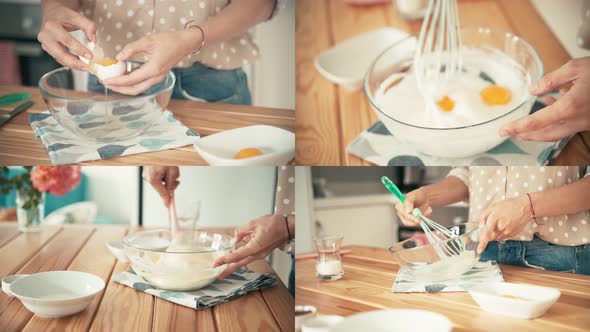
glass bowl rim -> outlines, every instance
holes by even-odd
[[[398,242],[394,244],[388,248],[389,253],[393,255],[393,254],[401,252],[408,252],[406,251],[421,249],[434,246],[434,244],[430,243],[423,245],[410,248],[406,248],[395,250],[397,249],[393,249],[393,246],[412,240],[411,238]],[[461,223],[445,228],[450,229],[454,227],[468,225],[477,225],[477,227],[473,229],[458,236],[459,237],[463,237],[471,234],[476,231],[483,229],[481,224],[480,226],[478,222],[468,222],[464,223]],[[437,246],[443,243],[455,240],[455,238],[450,238],[450,239],[436,243]]]
[[[69,70],[71,71],[75,69],[73,68],[62,66],[46,73],[40,78],[37,85],[40,90],[42,95],[57,99],[75,101],[98,102],[102,102],[104,101],[87,98],[86,99],[80,98],[72,98],[60,96],[51,93],[46,90],[42,87],[42,82],[46,81],[50,76],[60,71]],[[128,99],[133,98],[147,98],[151,97],[170,91],[174,88],[176,80],[176,76],[172,70],[167,72],[166,78],[170,76],[172,79],[170,85],[158,91],[149,94],[137,96],[122,94],[127,97]],[[127,61],[125,62],[137,64],[142,64],[141,62],[133,61]],[[91,76],[93,74],[87,73]],[[157,84],[161,82],[155,83]]]
[[[438,131],[442,131],[462,129],[472,128],[484,125],[493,122],[514,112],[532,99],[537,97],[530,94],[526,97],[524,101],[509,111],[490,120],[465,126],[442,128],[427,127],[410,124],[396,119],[385,113],[376,103],[373,96],[370,92],[369,81],[370,74],[379,60],[381,60],[386,53],[400,44],[417,37],[415,36],[409,35],[389,46],[378,55],[371,63],[365,75],[363,87],[364,93],[372,107],[380,113],[389,119],[400,124],[414,128]],[[479,26],[461,26],[460,28],[461,32],[474,30],[479,32],[486,31],[492,32],[495,34],[502,34],[506,37],[510,36],[513,38],[515,37],[533,52],[531,52],[535,61],[539,66],[540,71],[539,74],[539,80],[544,76],[544,65],[537,50],[527,41],[523,38],[511,32],[505,30]]]
[[[141,230],[125,235],[122,240],[124,246],[139,250],[157,253],[176,254],[192,254],[199,253],[216,252],[220,250],[225,250],[232,249],[234,245],[233,237],[229,235],[217,232],[210,231],[206,229],[187,228],[183,228],[182,231],[186,231],[188,230],[192,231],[205,232],[209,234],[219,234],[224,238],[228,240],[226,245],[219,249],[206,249],[197,251],[185,252],[170,251],[170,252],[143,248],[133,245],[129,243],[129,237],[133,235],[137,235],[139,233],[153,233],[165,231],[170,233],[170,229],[166,228],[151,228],[147,229]]]
[[[329,235],[321,236],[314,236],[312,239],[312,241],[323,240],[342,240],[344,236],[340,234],[327,234]]]

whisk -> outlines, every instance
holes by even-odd
[[[464,243],[459,239],[457,239],[458,234],[449,229],[448,229],[423,215],[419,208],[414,208],[412,214],[420,220],[420,225],[430,243],[433,244],[437,253],[441,258],[461,255],[465,249]],[[381,180],[385,187],[397,198],[403,203],[405,202],[405,197],[399,189],[387,176],[383,176]]]
[[[427,9],[420,33],[414,59],[414,69],[419,89],[425,94],[431,93],[425,86],[425,82],[428,82],[429,86],[435,89],[443,85],[456,75],[462,68],[462,61],[461,50],[462,46],[458,13],[457,0],[430,0]],[[442,77],[440,73],[445,73]]]

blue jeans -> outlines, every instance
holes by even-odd
[[[288,284],[289,291],[293,297],[295,294],[295,262],[294,255],[291,255],[292,261],[291,269],[289,277],[289,286]]]
[[[480,259],[482,261],[495,260],[499,263],[513,265],[523,266],[563,272],[574,272],[580,274],[590,275],[590,244],[575,246],[562,246],[549,243],[535,236],[532,241],[507,241],[504,243],[495,242],[490,242],[483,253]]]
[[[184,68],[174,68],[173,71],[176,76],[176,81],[173,90],[172,98],[177,99],[184,99],[197,100],[209,102],[248,105],[252,104],[250,91],[246,74],[241,68],[230,70],[219,70],[208,67],[198,63],[193,63],[192,67]],[[88,88],[91,91],[102,91],[104,88],[95,75],[89,75]]]

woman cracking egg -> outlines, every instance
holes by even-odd
[[[155,1],[90,0],[70,1],[44,0],[43,5],[43,23],[38,38],[45,50],[63,65],[95,74],[89,77],[89,90],[102,91],[103,85],[112,90],[125,94],[138,95],[164,79],[170,69],[177,75],[172,98],[241,104],[252,104],[246,75],[242,67],[255,61],[261,56],[248,30],[254,26],[273,17],[285,0],[195,0],[183,1],[177,0]],[[84,45],[71,36],[68,31],[82,30],[90,44]],[[135,61],[144,63],[135,71],[125,74],[125,61]],[[103,52],[98,57],[94,50],[98,48]]]

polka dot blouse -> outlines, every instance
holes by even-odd
[[[101,46],[107,57],[114,57],[127,44],[143,37],[154,33],[183,30],[186,23],[193,20],[198,24],[204,24],[209,16],[216,15],[229,5],[230,0],[88,0],[81,0],[81,13],[97,24],[97,44]],[[219,69],[235,69],[256,61],[259,57],[259,50],[252,37],[251,33],[247,32],[240,36],[214,45],[208,45],[206,40],[205,48],[197,54],[190,54],[179,61],[176,67],[189,67],[195,62],[199,62],[209,67]],[[149,59],[147,55],[139,54],[135,56],[130,60],[143,62]],[[284,4],[285,0],[277,0],[273,16]]]
[[[295,214],[295,203],[294,199],[295,193],[295,183],[294,166],[278,166],[277,183],[275,199],[275,214],[280,214],[284,216]]]
[[[580,168],[563,166],[545,167],[512,166],[508,167],[481,167],[462,167],[454,168],[448,175],[458,177],[469,189],[469,220],[479,222],[482,211],[495,202],[517,197],[529,193],[558,187],[580,180]],[[531,219],[522,232],[511,238],[509,240],[531,241],[535,235],[546,241],[554,244],[572,246],[590,243],[589,211],[585,211],[575,214],[566,214],[549,217],[538,218],[539,226]],[[590,171],[586,171],[586,176],[590,175]]]

